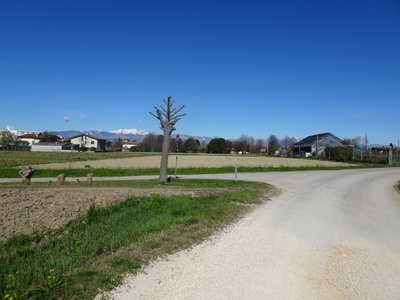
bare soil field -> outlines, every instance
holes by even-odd
[[[156,188],[115,188],[73,187],[63,187],[61,186],[44,188],[0,189],[0,240],[14,233],[29,233],[36,230],[41,231],[49,228],[54,229],[65,225],[74,218],[85,213],[92,204],[100,206],[122,201],[131,195],[150,195],[155,193],[169,195],[186,193],[196,196],[202,193],[213,193],[222,191],[214,190],[194,189],[190,190],[173,186],[160,186]],[[293,167],[306,166],[342,166],[342,163],[301,159],[296,159],[261,157],[231,156],[191,156],[183,155],[178,157],[178,167],[210,167],[233,166],[237,163],[240,171],[240,166],[289,166]],[[147,157],[138,157],[64,163],[43,164],[34,166],[36,168],[53,168],[57,169],[80,168],[87,168],[88,164],[92,168],[158,168],[160,163],[160,156],[149,156]],[[169,167],[175,167],[176,157],[171,155],[169,159]]]
[[[91,205],[102,206],[123,201],[128,197],[133,195],[138,196],[145,196],[153,194],[160,194],[168,196],[179,194],[186,194],[196,197],[206,194],[221,193],[225,189],[190,189],[174,186],[159,185],[161,186],[154,188],[131,188],[121,187],[115,188],[105,187],[101,188],[93,187],[60,187],[38,188],[12,189],[0,189],[0,239],[4,239],[14,233],[23,233],[28,234],[35,231],[41,231],[49,229],[55,229],[68,224],[68,222],[80,215],[85,214]]]

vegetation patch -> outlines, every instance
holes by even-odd
[[[19,178],[19,172],[23,166],[34,166],[35,172],[33,179],[45,177],[54,178],[63,173],[67,177],[85,177],[89,173],[93,173],[95,177],[122,176],[160,175],[160,153],[154,153],[119,152],[99,153],[48,153],[17,151],[0,151],[0,173],[2,178]],[[219,155],[197,154],[179,154],[178,175],[215,173],[233,173],[235,163],[238,167],[238,172],[260,172],[306,170],[324,170],[354,168],[358,168],[363,166],[353,164],[336,163],[320,160],[270,157],[259,155]],[[171,153],[168,174],[175,174],[175,155]],[[368,164],[363,167],[374,167],[374,165]]]
[[[159,175],[159,168],[152,168],[124,169],[120,168],[116,169],[110,168],[91,168],[89,169],[37,169],[34,174],[33,178],[56,178],[60,173],[65,174],[67,178],[74,177],[85,177],[90,172],[94,174],[94,177],[130,176]],[[313,166],[301,166],[297,167],[283,166],[253,167],[242,166],[238,168],[238,173],[261,172],[299,171],[324,170],[337,170],[363,168],[384,167],[381,165],[358,165],[336,166],[328,166],[317,165]],[[234,173],[234,167],[230,166],[211,168],[207,167],[185,168],[180,168],[178,174],[179,175],[204,174],[213,174]],[[0,168],[2,178],[17,178],[19,177],[18,173],[19,169],[13,168]],[[174,174],[175,170],[174,168],[168,168],[168,174]]]
[[[178,251],[200,242],[213,233],[235,220],[253,206],[262,202],[262,196],[268,188],[268,184],[234,181],[204,180],[179,180],[172,183],[184,188],[206,189],[206,193],[167,196],[160,194],[153,194],[149,196],[131,196],[119,203],[100,207],[94,205],[90,206],[86,213],[76,218],[63,227],[30,234],[16,234],[0,242],[0,298],[17,299],[91,299],[102,290],[108,290],[120,284],[126,273],[133,273],[157,257]],[[214,188],[223,188],[227,190],[223,193],[211,193]],[[154,185],[154,181],[147,184]],[[247,205],[235,205],[241,203]]]

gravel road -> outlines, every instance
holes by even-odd
[[[239,174],[237,179],[268,182],[281,189],[281,193],[241,220],[202,244],[195,247],[154,263],[138,275],[127,278],[124,285],[109,294],[109,298],[121,300],[126,299],[400,299],[400,197],[394,190],[393,186],[400,178],[400,168],[384,169]],[[195,176],[218,178],[232,178],[232,175]]]

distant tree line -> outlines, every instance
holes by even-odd
[[[218,154],[237,153],[245,154],[246,153],[274,155],[277,150],[289,151],[297,141],[296,137],[291,137],[287,135],[280,139],[274,134],[269,135],[267,139],[256,139],[244,134],[236,139],[228,139],[217,137],[212,139],[206,144],[204,139],[202,144],[198,139],[190,138],[183,140],[177,137],[171,137],[170,142],[170,152],[191,153],[214,153]],[[148,133],[144,137],[139,145],[135,147],[131,147],[129,151],[142,152],[162,152],[162,148],[164,136],[160,134]],[[18,147],[25,147],[27,142],[20,141],[8,130],[0,130],[0,147],[5,150],[12,150]],[[343,138],[343,144],[357,149],[363,147],[369,141],[363,141],[365,144],[361,144],[362,140],[359,136],[352,138]],[[59,137],[56,135],[45,131],[39,135],[41,142],[55,142]],[[111,142],[109,148],[112,151],[122,151],[122,139],[118,138]],[[350,155],[348,151],[339,149],[340,154],[329,149],[333,158],[344,157],[348,160]]]
[[[225,154],[233,152],[243,154],[248,153],[261,154],[259,153],[274,154],[277,149],[283,148],[287,149],[293,146],[297,139],[293,137],[286,136],[281,140],[275,135],[270,135],[267,140],[258,139],[245,135],[243,135],[236,139],[214,138],[206,144],[205,142],[201,143],[198,139],[190,138],[183,141],[173,136],[170,141],[170,152],[193,153],[198,153],[202,152],[207,153]],[[157,135],[153,133],[148,133],[137,147],[132,147],[129,151],[146,152],[161,152],[163,143],[163,135]]]

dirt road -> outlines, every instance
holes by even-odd
[[[208,241],[192,249],[170,257],[167,261],[156,262],[136,277],[128,278],[124,285],[108,296],[114,299],[323,299],[400,299],[400,197],[393,189],[394,183],[400,179],[400,169],[385,169],[239,174],[239,179],[265,181],[282,189],[282,193],[237,223]],[[214,175],[206,177],[231,178],[233,175]]]

